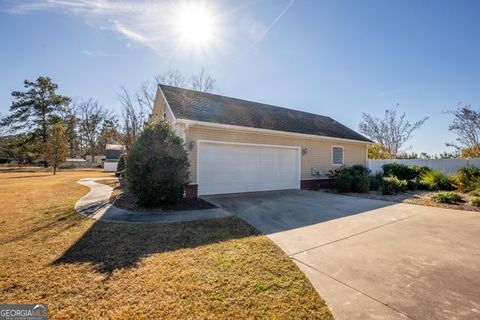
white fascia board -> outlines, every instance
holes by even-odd
[[[297,133],[267,129],[256,128],[216,123],[184,119],[176,119],[177,122],[184,123],[190,126],[194,126],[210,128],[228,130],[234,130],[246,132],[262,133],[263,134],[280,135],[294,137],[311,139],[333,141],[343,141],[347,142],[367,145],[371,145],[372,142],[333,137],[307,134]]]

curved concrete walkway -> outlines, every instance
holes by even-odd
[[[129,223],[167,223],[203,220],[221,218],[231,216],[232,214],[220,208],[202,210],[169,212],[156,211],[146,212],[136,212],[115,207],[109,201],[113,188],[109,186],[95,182],[99,180],[110,180],[115,178],[84,178],[76,182],[90,188],[90,192],[77,201],[74,208],[79,213],[91,219],[114,222]]]

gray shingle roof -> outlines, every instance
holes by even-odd
[[[289,132],[332,137],[370,142],[370,140],[329,117],[314,114],[270,105],[253,102],[219,95],[201,92],[159,84],[174,114],[177,119],[183,119],[225,124]]]

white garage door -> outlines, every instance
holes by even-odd
[[[223,143],[215,142],[200,142],[198,146],[198,195],[260,191],[290,189],[300,189],[300,149],[296,147]]]

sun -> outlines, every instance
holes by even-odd
[[[176,10],[177,12],[175,22],[175,28],[179,42],[184,46],[200,49],[206,48],[214,42],[217,35],[217,21],[214,10],[203,2],[189,2],[179,6]]]

